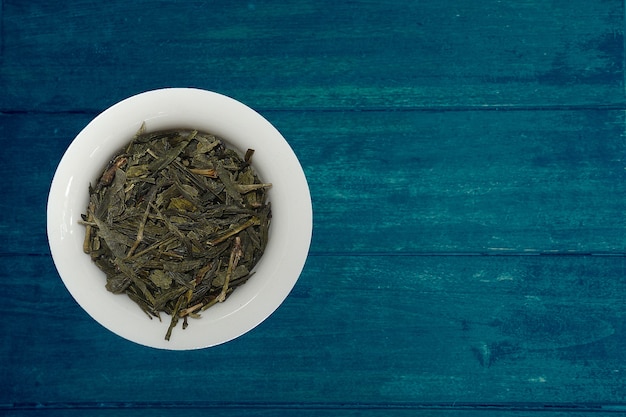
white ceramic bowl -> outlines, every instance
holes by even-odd
[[[234,99],[209,91],[186,88],[172,88],[145,92],[119,102],[96,117],[82,130],[67,149],[55,173],[48,198],[47,217],[48,238],[55,265],[67,289],[83,309],[103,326],[122,337],[140,344],[157,348],[175,350],[197,349],[224,343],[253,329],[277,309],[294,286],[305,264],[312,233],[312,206],[305,175],[293,151],[279,132],[258,113]],[[145,313],[124,294],[116,295],[105,290],[105,276],[82,250],[85,230],[78,222],[87,209],[89,183],[94,184],[109,160],[132,138],[144,121],[148,132],[170,128],[192,128],[221,136],[228,144],[243,153],[249,148],[255,149],[253,165],[262,181],[274,184],[267,194],[272,206],[272,216],[267,247],[250,280],[235,290],[227,300],[204,311],[200,319],[193,319],[184,331],[179,324],[174,330],[170,341],[164,340],[170,318],[165,315],[163,321],[148,318]]]

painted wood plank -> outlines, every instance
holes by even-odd
[[[623,111],[580,110],[576,111],[438,112],[263,112],[281,130],[301,160],[311,188],[314,212],[313,252],[366,253],[370,252],[413,253],[443,252],[516,253],[624,253],[626,243],[626,148]],[[0,166],[0,177],[11,180],[0,181],[0,193],[8,198],[0,199],[0,253],[48,254],[45,231],[45,208],[50,182],[57,164],[72,139],[93,116],[84,114],[6,114],[0,116],[0,143],[6,158]]]
[[[48,256],[11,256],[1,263],[0,324],[0,373],[5,381],[0,392],[0,403],[149,402],[187,402],[268,403],[339,404],[450,403],[487,404],[530,403],[618,404],[626,402],[626,352],[623,348],[626,310],[626,257],[584,256],[311,256],[291,296],[266,322],[239,339],[211,349],[188,352],[167,352],[141,347],[113,335],[87,316],[65,290]]]
[[[81,0],[53,4],[4,0],[0,9],[0,147],[3,157],[0,166],[0,334],[0,415],[172,415],[177,404],[187,415],[389,415],[428,414],[472,416],[490,411],[509,416],[596,415],[624,412],[626,379],[625,324],[625,167],[624,0],[436,2],[323,1],[275,2],[109,2],[104,6]],[[94,322],[72,300],[54,270],[45,239],[45,201],[54,168],[72,137],[99,111],[130,94],[162,86],[196,86],[227,93],[261,110],[282,131],[301,159],[310,182],[315,212],[313,249],[300,281],[283,306],[266,322],[242,338],[220,347],[196,352],[164,352],[143,348],[117,338]]]
[[[311,185],[316,219],[312,251],[434,252],[462,251],[498,253],[515,252],[624,252],[626,220],[622,214],[626,201],[626,173],[623,111],[543,112],[425,112],[316,114],[296,115],[299,120],[286,123],[286,133],[300,152]]]
[[[3,4],[3,38],[0,72],[0,108],[4,111],[97,111],[133,93],[166,86],[194,86],[222,92],[261,108],[341,108],[404,108],[474,106],[557,106],[624,105],[624,4],[623,0],[594,1],[546,1],[503,2],[498,0],[468,1],[309,1],[191,2],[111,1],[104,4],[83,0],[60,2],[5,0]]]
[[[128,409],[128,405],[123,404],[113,409],[83,408],[72,409],[68,408],[52,409],[44,407],[25,410],[20,409],[7,411],[2,415],[12,417],[29,417],[43,415],[47,417],[67,416],[96,417],[142,417],[149,413],[151,417],[163,417],[178,416],[182,413],[188,417],[204,417],[208,415],[217,417],[226,416],[238,417],[243,416],[247,417],[254,416],[263,417],[280,415],[286,417],[298,416],[309,417],[318,417],[331,416],[335,417],[380,416],[399,417],[421,415],[450,417],[454,416],[471,417],[480,417],[491,411],[480,409],[476,410],[459,408],[444,409],[425,407],[376,408],[372,409],[361,407],[354,409],[338,406],[338,408],[312,408],[283,406],[273,407],[271,405],[258,407],[220,407],[163,408],[144,408]],[[499,416],[510,417],[603,417],[616,416],[615,411],[590,410],[586,412],[558,411],[551,410],[547,407],[548,411],[524,411],[496,409]]]
[[[46,208],[48,195],[52,179],[57,166],[63,154],[73,139],[80,131],[95,115],[34,116],[12,115],[0,115],[0,149],[2,149],[2,162],[0,166],[0,173],[8,179],[0,182],[0,192],[3,196],[0,200],[0,233],[5,241],[0,244],[0,253],[8,253],[12,252],[38,254],[48,252],[46,232]]]

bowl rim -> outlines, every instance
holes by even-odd
[[[48,241],[55,266],[65,286],[77,303],[101,325],[119,336],[141,345],[168,350],[190,350],[219,345],[247,333],[269,317],[283,302],[295,285],[305,265],[312,237],[313,217],[311,197],[304,171],[293,150],[279,131],[259,113],[241,102],[220,93],[196,88],[164,88],[144,92],[131,96],[109,107],[89,122],[77,135],[68,147],[58,165],[51,183],[47,207],[47,227]],[[148,132],[170,128],[193,128],[220,136],[230,146],[242,153],[248,148],[256,149],[252,164],[262,180],[273,184],[267,195],[273,207],[267,249],[254,269],[255,274],[246,284],[237,288],[227,300],[203,312],[201,319],[190,321],[189,329],[183,330],[178,325],[169,341],[163,340],[170,318],[150,320],[125,294],[115,295],[104,289],[104,275],[81,249],[85,228],[77,223],[85,211],[88,198],[88,183],[94,181],[117,150],[127,144],[144,122]]]

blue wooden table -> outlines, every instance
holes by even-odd
[[[483,415],[487,409],[504,416],[602,416],[626,410],[626,170],[625,5],[623,0],[343,1],[83,1],[2,0],[0,74],[0,316],[0,416],[214,416],[231,415],[336,416]],[[203,88],[229,95],[256,109],[281,131],[302,163],[310,185],[314,212],[314,231],[309,257],[298,283],[283,305],[266,321],[243,337],[217,347],[197,351],[173,352],[145,348],[117,337],[90,318],[72,299],[55,270],[46,238],[46,200],[54,170],[72,139],[94,116],[119,100],[143,91],[170,86]]]

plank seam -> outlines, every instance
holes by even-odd
[[[426,112],[424,113],[495,111],[506,112],[551,111],[626,111],[626,103],[616,103],[614,104],[575,105],[480,105],[426,106],[386,107],[335,107],[331,108],[311,107],[278,108],[274,107],[254,107],[257,112],[317,112],[321,113],[360,112]],[[0,109],[0,115],[83,115],[94,116],[102,112],[105,108],[100,109],[84,109],[50,110],[15,109]]]
[[[622,258],[626,257],[626,252],[521,252],[422,252],[418,251],[408,252],[380,252],[376,251],[362,252],[336,251],[311,251],[307,256],[316,257],[537,257],[599,257]],[[0,252],[0,258],[21,256],[26,257],[51,257],[51,253],[28,253],[6,252]]]
[[[225,409],[304,410],[390,410],[487,411],[511,412],[515,411],[552,412],[587,412],[591,413],[600,412],[605,413],[609,412],[622,413],[626,411],[626,404],[622,403],[605,404],[583,403],[578,404],[574,403],[441,403],[419,402],[331,402],[327,403],[315,402],[308,403],[304,402],[184,402],[179,402],[21,402],[0,404],[0,411],[23,411],[68,410],[120,410],[127,409],[144,410],[167,409],[204,409],[208,410]]]
[[[345,251],[341,252],[337,251],[311,251],[308,256],[329,256],[343,256],[366,257],[374,256],[389,257],[454,257],[458,256],[471,257],[532,257],[536,256],[545,257],[626,257],[626,253],[622,252],[546,252],[539,251],[535,252],[524,251],[496,252],[407,252],[351,252]]]

